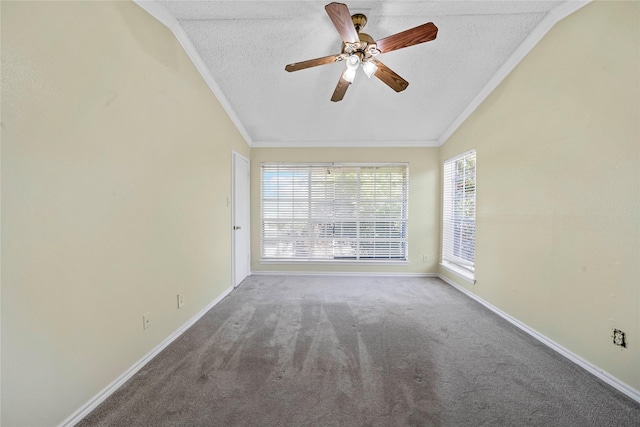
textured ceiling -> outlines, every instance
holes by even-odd
[[[516,63],[513,58],[531,36],[568,2],[558,1],[352,1],[347,3],[351,13],[364,13],[369,19],[363,31],[377,39],[432,21],[439,29],[437,40],[379,55],[379,59],[410,83],[405,91],[396,93],[376,78],[368,79],[360,70],[342,102],[333,103],[330,99],[344,66],[341,62],[289,73],[284,70],[285,64],[341,53],[341,39],[323,8],[329,1],[171,1],[157,0],[154,6],[162,6],[177,22],[191,42],[236,118],[236,123],[252,146],[389,146],[437,145],[443,143],[492,83],[509,62]]]

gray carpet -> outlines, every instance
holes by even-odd
[[[480,426],[484,425],[531,426],[640,426],[640,405],[609,386],[438,279],[412,278],[387,278],[251,276],[79,424],[83,426]]]

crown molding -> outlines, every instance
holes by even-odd
[[[140,7],[160,22],[171,30],[178,41],[184,49],[188,56],[211,90],[247,144],[252,147],[252,141],[247,131],[217,83],[214,79],[206,65],[188,36],[180,24],[165,8],[154,1],[148,0],[132,0]]]
[[[251,145],[252,148],[329,148],[333,147],[344,148],[404,148],[427,147],[438,147],[439,143],[435,140],[426,140],[424,141],[305,141],[293,142],[271,141],[254,141]]]
[[[178,21],[162,6],[151,0],[132,0],[139,6],[171,30],[213,93],[248,145],[257,148],[298,148],[321,147],[351,147],[355,148],[392,147],[438,147],[444,144],[451,136],[513,70],[520,62],[558,22],[591,2],[593,0],[570,0],[562,3],[550,12],[498,70],[471,102],[440,137],[437,141],[432,140],[418,141],[318,141],[296,142],[272,141],[252,141],[246,129],[215,80],[190,39]]]
[[[571,0],[562,3],[551,11],[545,17],[508,59],[471,102],[446,130],[439,139],[438,146],[443,145],[448,139],[468,118],[481,104],[513,70],[520,62],[558,22],[591,2],[593,0]]]

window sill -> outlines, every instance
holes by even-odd
[[[475,278],[474,273],[471,272],[454,264],[445,261],[439,264],[444,269],[453,274],[472,285],[475,284]]]
[[[261,259],[259,264],[288,264],[292,265],[299,264],[307,264],[344,265],[361,265],[365,264],[374,265],[409,265],[409,261],[405,260],[396,260],[398,261],[390,260],[312,260],[306,259],[300,260],[286,259],[288,260],[272,259]]]

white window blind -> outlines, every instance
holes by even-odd
[[[407,257],[408,164],[313,164],[263,163],[261,167],[261,259],[266,260],[288,260],[355,261],[372,260],[405,261]]]
[[[475,236],[476,152],[472,150],[461,155],[445,161],[444,166],[443,201],[443,244],[442,257],[443,263],[450,263],[473,272],[475,265]]]

